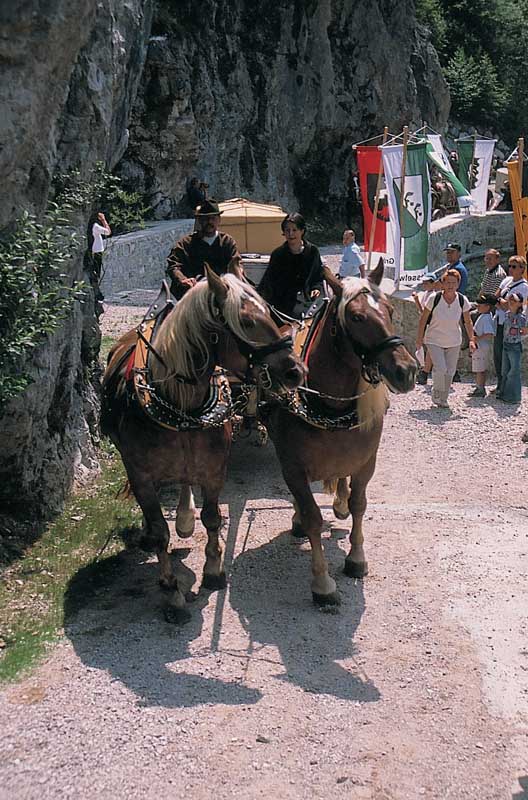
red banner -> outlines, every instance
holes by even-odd
[[[374,210],[376,190],[381,161],[381,152],[378,147],[370,146],[357,146],[356,153],[363,212],[364,230],[364,249],[368,250],[370,241],[371,229],[374,219]],[[386,233],[389,216],[388,198],[384,192],[379,199],[372,250],[381,253],[386,253]]]

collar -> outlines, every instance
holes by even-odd
[[[203,241],[207,243],[210,246],[214,243],[218,236],[218,231],[215,231],[215,233],[213,237],[201,237]]]

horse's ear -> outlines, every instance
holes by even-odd
[[[207,263],[204,264],[208,284],[218,303],[219,307],[223,306],[227,297],[228,289],[222,280],[211,268]]]
[[[323,268],[323,272],[324,278],[327,283],[331,288],[334,294],[337,298],[341,298],[343,290],[342,284],[339,278],[325,265]]]
[[[369,281],[370,281],[378,286],[380,285],[383,278],[384,270],[384,264],[383,259],[384,258],[380,257],[376,268],[372,271],[368,277]]]

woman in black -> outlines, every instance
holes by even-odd
[[[323,273],[323,266],[318,248],[304,238],[306,227],[305,221],[300,213],[286,215],[280,226],[287,242],[272,252],[269,265],[259,286],[259,291],[264,299],[279,311],[289,316],[295,316],[295,307],[303,302],[307,304],[322,293]]]

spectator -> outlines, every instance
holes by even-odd
[[[463,318],[469,341],[470,352],[476,348],[470,314],[470,304],[467,297],[458,292],[460,281],[460,274],[457,270],[450,268],[441,276],[442,290],[429,298],[420,319],[416,344],[417,349],[426,344],[431,355],[433,366],[433,384],[432,401],[435,406],[448,409],[448,396],[458,360],[462,338],[459,319]]]
[[[350,229],[344,231],[342,240],[344,247],[339,273],[339,277],[343,279],[351,276],[365,278],[365,263],[359,247],[355,242],[355,232]]]
[[[460,277],[459,292],[464,295],[466,291],[468,280],[468,272],[460,257],[461,251],[461,245],[450,241],[444,249],[447,261],[443,268],[443,272],[453,268],[459,273]]]
[[[88,235],[92,259],[91,283],[96,292],[96,299],[100,301],[104,299],[100,289],[100,284],[102,269],[102,261],[105,244],[103,237],[111,236],[111,229],[103,212],[97,212],[94,220],[89,229]]]
[[[496,293],[497,300],[496,313],[496,334],[494,342],[494,363],[497,380],[497,385],[495,389],[491,390],[491,393],[501,392],[502,365],[504,325],[505,315],[508,308],[508,297],[510,293],[514,292],[522,297],[526,303],[528,296],[528,283],[524,277],[526,268],[526,259],[521,256],[511,256],[508,262],[509,272],[509,276],[502,281]]]
[[[521,337],[526,333],[527,321],[526,315],[522,313],[525,298],[515,292],[511,292],[508,296],[508,310],[505,312],[502,367],[502,379],[500,389],[497,393],[497,397],[510,404],[519,404],[521,400],[521,375],[520,368],[522,349]]]
[[[491,312],[498,301],[493,293],[481,293],[477,299],[478,316],[474,325],[474,332],[477,348],[472,354],[472,370],[475,376],[476,387],[468,396],[475,397],[486,397],[486,391],[485,387],[487,372],[493,347],[493,340],[495,333],[495,321]]]
[[[496,293],[501,283],[507,276],[505,271],[500,263],[500,251],[491,247],[484,253],[484,260],[486,269],[480,287],[480,294],[492,293]]]
[[[204,187],[204,183],[199,183],[198,178],[194,177],[190,181],[187,190],[187,198],[190,209],[194,212],[196,208],[206,200],[206,193],[202,187]]]

